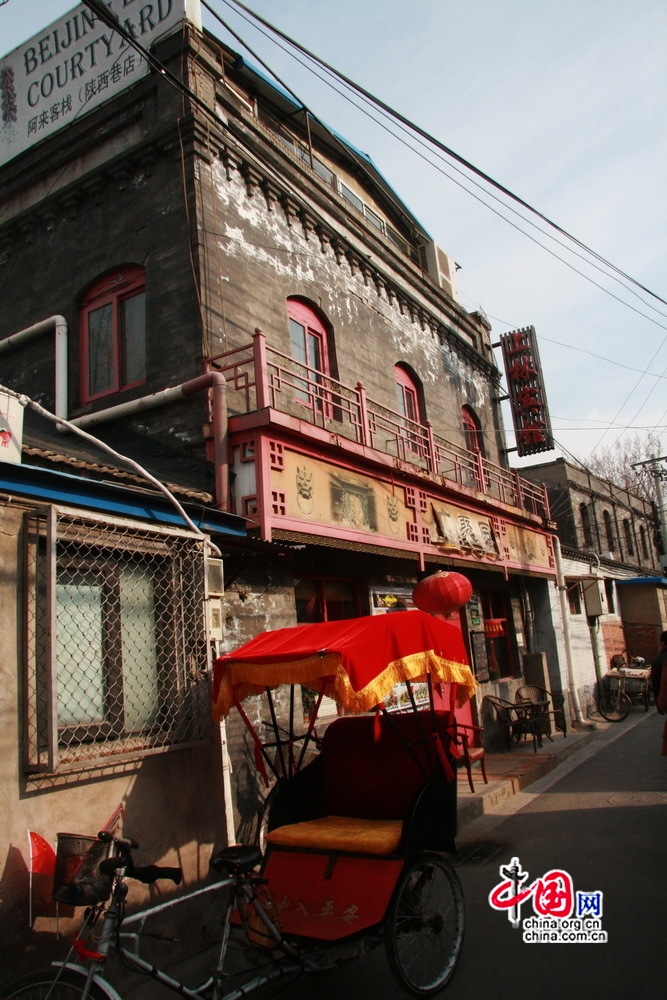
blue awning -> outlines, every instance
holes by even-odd
[[[616,585],[633,584],[651,584],[658,587],[667,587],[667,577],[661,577],[657,576],[653,577],[649,576],[650,577],[638,577],[626,579],[615,579]]]
[[[126,488],[121,485],[101,482],[70,474],[28,465],[0,462],[0,491],[42,501],[46,503],[64,504],[131,518],[150,523],[185,528],[189,527],[168,498],[160,493]],[[201,531],[210,534],[245,537],[247,533],[246,522],[242,517],[192,503],[185,502],[181,505]]]

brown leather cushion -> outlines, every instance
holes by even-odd
[[[285,847],[343,851],[387,855],[398,851],[402,830],[402,822],[398,820],[373,820],[344,817],[332,815],[317,819],[276,828],[267,835],[266,840],[272,844]]]

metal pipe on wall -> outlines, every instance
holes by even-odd
[[[31,338],[46,332],[53,327],[55,334],[55,415],[66,420],[68,413],[68,389],[67,366],[68,328],[64,317],[57,314],[0,340],[0,352],[10,349]]]
[[[168,404],[190,396],[198,392],[210,389],[212,393],[214,467],[216,507],[221,510],[229,510],[228,428],[227,405],[227,383],[221,372],[207,372],[184,383],[142,397],[73,419],[71,423],[81,428],[90,427]]]

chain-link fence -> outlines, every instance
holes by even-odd
[[[150,530],[107,517],[102,521],[49,507],[25,515],[25,671],[24,700],[26,767],[31,772],[49,772],[157,750],[208,738],[210,731],[210,695],[205,619],[204,563],[203,540],[191,534]]]

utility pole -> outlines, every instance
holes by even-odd
[[[667,473],[657,464],[667,460],[667,456],[656,457],[652,455],[650,459],[642,462],[634,463],[631,467],[634,469],[646,466],[650,466],[650,474],[654,477],[660,530],[663,548],[667,549],[667,512],[665,508],[664,495],[662,483],[665,478],[667,478]],[[659,556],[661,565],[664,571],[667,565],[667,553]]]

